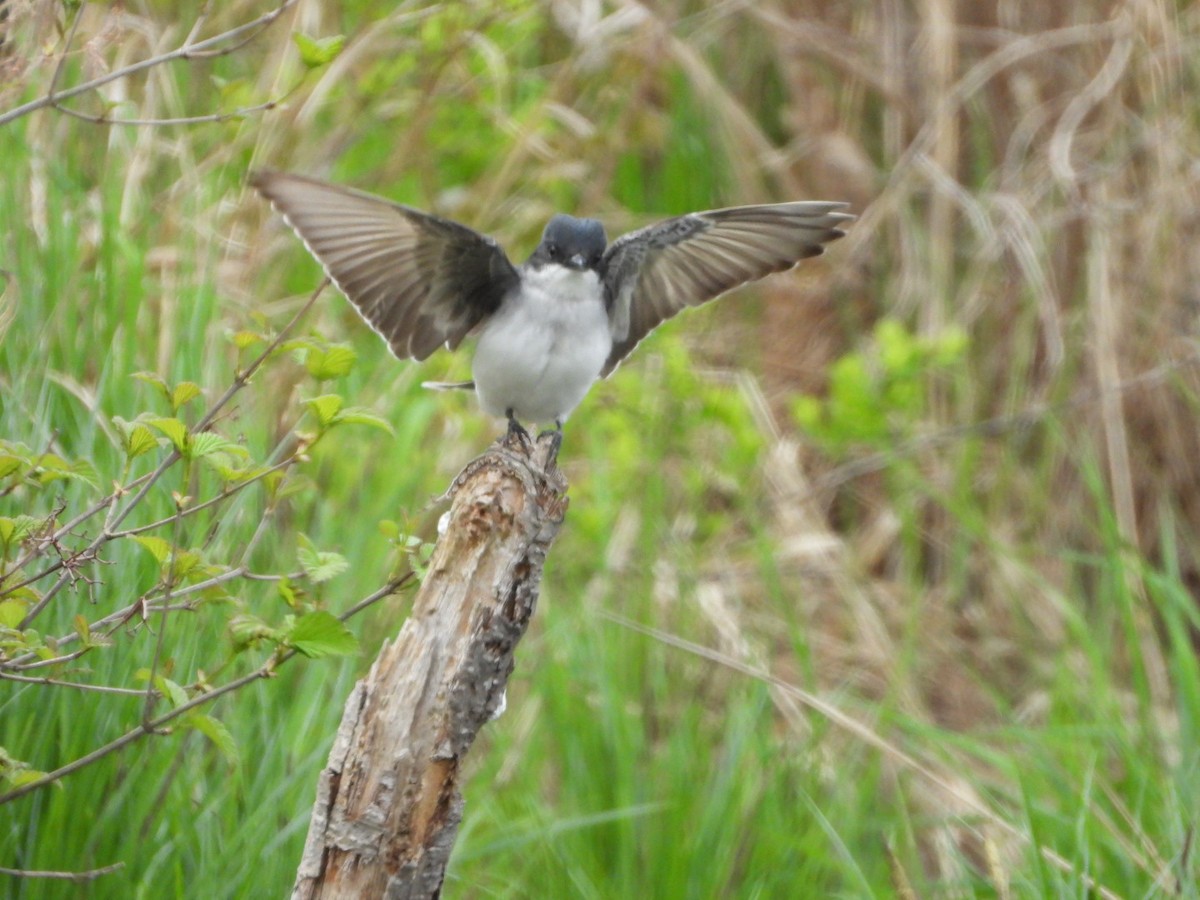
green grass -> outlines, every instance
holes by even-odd
[[[446,883],[449,897],[820,897],[1048,896],[1197,897],[1194,830],[1200,807],[1200,691],[1194,371],[1188,364],[1125,389],[1123,409],[1105,405],[1096,372],[1113,359],[1126,379],[1185,352],[1174,340],[1186,316],[1189,171],[1166,126],[1197,136],[1181,97],[1196,67],[1161,48],[1195,40],[1200,23],[1187,13],[1143,31],[1119,83],[1124,115],[1101,109],[1072,146],[1077,182],[1065,187],[1048,149],[1062,111],[1102,67],[1112,34],[1012,62],[967,100],[955,157],[926,148],[961,191],[899,156],[922,114],[949,93],[934,77],[870,81],[888,39],[918,68],[948,49],[922,19],[818,22],[845,39],[836,58],[801,54],[789,29],[752,11],[690,13],[573,43],[540,4],[403,6],[387,21],[371,5],[346,2],[311,32],[350,39],[335,65],[302,73],[285,19],[240,52],[137,75],[113,116],[192,116],[289,95],[280,108],[228,121],[140,129],[100,126],[45,109],[0,127],[0,222],[0,266],[10,278],[0,306],[0,439],[86,465],[82,477],[0,481],[0,517],[73,515],[165,460],[168,446],[128,461],[113,419],[176,414],[139,371],[203,389],[177,416],[194,425],[263,344],[238,351],[231,334],[278,331],[313,289],[319,270],[244,183],[248,169],[265,165],[332,177],[487,228],[520,257],[555,207],[604,216],[610,234],[682,210],[801,195],[878,201],[830,257],[663,328],[568,422],[563,458],[572,504],[548,563],[536,618],[519,648],[505,716],[487,729],[468,759],[467,809]],[[466,360],[439,355],[419,366],[394,362],[342,300],[327,291],[294,335],[348,343],[358,360],[346,373],[318,382],[295,350],[272,357],[220,416],[215,429],[258,461],[291,459],[282,484],[256,483],[219,507],[152,532],[219,565],[293,575],[294,609],[275,581],[235,579],[191,610],[132,619],[80,659],[34,674],[141,690],[149,668],[193,697],[256,669],[276,651],[271,640],[240,649],[230,619],[250,616],[286,635],[288,615],[345,610],[389,580],[398,561],[387,526],[431,540],[440,509],[429,502],[498,431],[467,396],[428,394],[420,380],[465,375]],[[230,736],[215,741],[187,717],[49,786],[0,806],[0,868],[71,871],[123,864],[85,888],[91,897],[255,897],[285,894],[294,878],[317,780],[349,689],[408,611],[404,590],[350,620],[360,654],[291,661],[203,708]],[[54,770],[138,726],[145,698],[0,679],[0,748],[37,771]],[[115,540],[32,623],[40,637],[64,637],[151,592],[164,573],[144,545]],[[222,490],[223,478],[203,460],[172,466],[122,528],[171,518],[177,493],[201,502]],[[338,426],[293,460],[293,435],[318,430],[302,400],[331,392],[381,415],[394,429]],[[15,17],[11,52],[31,66],[0,94],[0,112],[46,90],[51,71],[33,62],[53,36]],[[0,895],[24,899],[78,895],[68,882],[0,875]],[[326,583],[303,577],[300,534],[349,565]],[[193,20],[195,3],[137,10],[153,33]],[[250,0],[222,5],[206,34],[262,13]],[[992,50],[958,33],[959,76]],[[103,27],[104,10],[89,8],[76,49]],[[1104,22],[1107,13],[1079,0],[1072,22]],[[63,548],[84,547],[100,517],[82,523]],[[145,50],[126,32],[103,52]],[[711,649],[699,656],[640,627]],[[1103,205],[1136,190],[1146,208]],[[952,204],[952,231],[939,230],[938,203]],[[1109,301],[1097,288],[1097,261],[1111,276]],[[1113,248],[1109,260],[1086,256],[1101,237]],[[74,54],[61,83],[86,77]],[[1110,452],[1124,427],[1129,464]],[[94,95],[73,108],[101,112]],[[949,245],[948,269],[930,256]]]

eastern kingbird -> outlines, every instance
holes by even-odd
[[[296,175],[266,171],[255,174],[250,181],[276,207],[343,294],[399,358],[425,359],[443,345],[452,351],[474,330],[478,335],[470,382],[426,386],[474,388],[484,411],[508,419],[510,431],[524,432],[517,421],[554,423],[558,430],[597,379],[608,376],[652,329],[685,308],[700,305],[741,284],[793,267],[802,259],[823,253],[823,244],[844,235],[840,227],[853,219],[841,202],[798,202],[736,207],[681,215],[621,236],[610,245],[600,221],[556,214],[547,224],[540,244],[526,262],[515,267],[495,240],[462,225],[375,196]]]

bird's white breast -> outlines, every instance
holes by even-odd
[[[482,407],[493,415],[501,416],[511,407],[520,421],[546,423],[561,421],[579,404],[598,375],[612,349],[612,339],[599,276],[593,271],[579,271],[552,264],[524,271],[521,286],[510,294],[481,331],[473,362],[473,375]]]

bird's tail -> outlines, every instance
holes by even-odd
[[[475,390],[475,381],[451,382],[425,381],[421,386],[427,389],[440,391],[457,390]]]

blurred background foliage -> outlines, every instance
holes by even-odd
[[[24,629],[39,584],[14,594],[11,567],[36,537],[27,521],[64,520],[157,465],[172,449],[167,430],[137,459],[117,418],[195,421],[315,288],[320,271],[245,181],[256,166],[293,170],[374,191],[488,231],[522,259],[554,210],[603,218],[610,235],[688,209],[796,198],[849,200],[860,218],[831,253],[661,329],[568,422],[563,457],[573,498],[509,692],[509,709],[471,754],[472,781],[446,894],[472,897],[1197,896],[1194,830],[1200,803],[1198,617],[1200,496],[1196,360],[1200,6],[1165,2],[919,2],[605,3],[589,0],[377,4],[302,0],[214,55],[182,56],[1,123],[0,494],[6,659],[42,640],[51,659],[69,636],[91,650],[22,682],[0,666],[0,773],[7,787],[70,762],[139,725],[148,670],[178,704],[270,660],[303,610],[343,613],[389,580],[435,531],[434,495],[499,431],[466,396],[428,395],[421,380],[465,377],[467,356],[399,365],[332,291],[300,322],[301,343],[270,359],[214,427],[253,462],[294,459],[280,485],[265,480],[165,536],[223,572],[235,560],[290,581],[243,581],[158,623],[134,618],[99,641],[88,630],[162,581],[162,545],[117,540]],[[88,884],[0,874],[4,896],[239,897],[281,895],[292,883],[318,775],[350,685],[403,620],[410,594],[400,591],[349,621],[362,653],[294,662],[223,697],[196,718],[0,807],[0,868],[76,872],[123,863]],[[0,4],[0,112],[253,20],[273,8],[260,0],[104,4],[13,0]],[[197,463],[164,480],[129,524],[170,519],[178,497],[216,497],[229,474]],[[324,428],[310,398],[335,394],[392,426]],[[84,692],[61,682],[117,686],[138,694]],[[95,521],[81,525],[63,546],[87,545]],[[320,370],[332,341],[347,365]],[[202,394],[174,407],[179,382]]]

